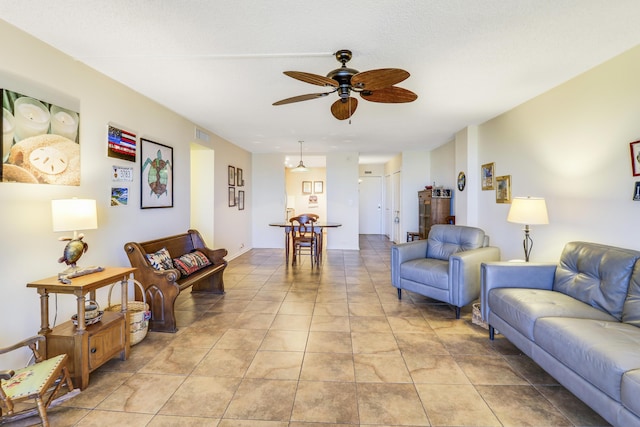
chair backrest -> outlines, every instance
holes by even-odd
[[[311,218],[315,221],[317,222],[319,219],[319,215],[312,213],[305,213],[298,216],[306,216]]]
[[[487,245],[487,239],[485,239],[485,234],[483,230],[475,227],[438,224],[432,226],[429,233],[426,258],[432,258],[446,260],[453,254],[459,252],[483,247]]]
[[[294,239],[299,238],[309,238],[314,236],[315,232],[314,226],[315,222],[314,218],[306,214],[305,214],[290,218],[291,227],[291,231]]]

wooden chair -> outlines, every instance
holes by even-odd
[[[293,251],[292,265],[296,265],[298,256],[304,251],[309,252],[312,266],[318,262],[318,236],[316,232],[316,227],[314,226],[315,220],[313,217],[306,215],[300,215],[290,219],[291,227],[291,232]]]
[[[6,348],[0,349],[0,355],[24,347],[30,347],[35,363],[15,371],[11,370],[0,371],[0,424],[30,417],[39,414],[44,427],[50,426],[47,415],[47,409],[57,405],[71,398],[79,393],[80,389],[74,389],[66,364],[68,356],[63,354],[45,360],[41,357],[36,348],[37,343],[46,340],[44,336],[38,335]],[[30,400],[35,400],[35,405],[23,405],[19,403]],[[62,387],[67,386],[67,393],[61,395]],[[17,403],[25,407],[18,410],[14,407]]]

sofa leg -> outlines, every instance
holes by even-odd
[[[495,331],[493,326],[489,325],[489,337],[491,341],[493,341],[495,336]]]
[[[401,298],[402,291],[399,287],[397,290],[398,296],[399,301]]]
[[[455,309],[456,319],[460,319],[461,312],[461,308],[459,307],[455,307]]]

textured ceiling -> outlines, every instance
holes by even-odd
[[[479,124],[631,48],[640,43],[640,0],[385,0],[328,1],[283,0],[25,0],[17,1],[1,0],[0,18],[143,94],[235,144],[255,153],[289,153],[297,164],[300,140],[304,140],[304,153],[310,156],[333,151],[360,151],[362,163],[371,163],[405,150],[429,149],[450,141],[454,133],[468,125]],[[412,76],[398,85],[419,94],[416,102],[404,104],[380,104],[361,100],[351,122],[335,120],[329,110],[337,95],[281,106],[271,106],[277,100],[303,94],[323,92],[324,88],[289,78],[281,72],[290,69],[324,75],[340,65],[331,54],[341,48],[354,51],[349,67],[362,71],[378,68],[394,67],[408,70]]]

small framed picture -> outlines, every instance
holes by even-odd
[[[237,168],[236,171],[236,183],[238,187],[240,187],[244,186],[243,171],[241,168]]]
[[[314,184],[314,188],[313,190],[314,194],[319,194],[323,193],[323,181],[314,181],[313,186]]]
[[[640,201],[640,181],[636,181],[635,184],[633,200],[636,201]]]
[[[240,210],[244,210],[244,206],[245,192],[244,190],[240,190],[239,192],[238,190],[238,209]]]
[[[511,203],[511,178],[510,174],[505,176],[500,176],[495,178],[496,184],[496,203]]]
[[[231,186],[235,186],[235,167],[233,166],[228,166],[228,185]]]
[[[302,194],[311,194],[312,192],[312,181],[302,181]]]
[[[229,187],[228,192],[228,205],[229,207],[233,207],[236,206],[235,195],[235,187]]]
[[[144,139],[141,139],[141,205],[141,209],[154,208],[168,208],[173,207],[173,179],[174,175],[173,166],[173,148],[168,146]]]
[[[639,141],[631,142],[630,145],[630,150],[633,176],[640,176],[640,139]]]
[[[482,190],[491,190],[495,189],[494,172],[495,174],[495,163],[490,163],[481,165],[481,180]]]

